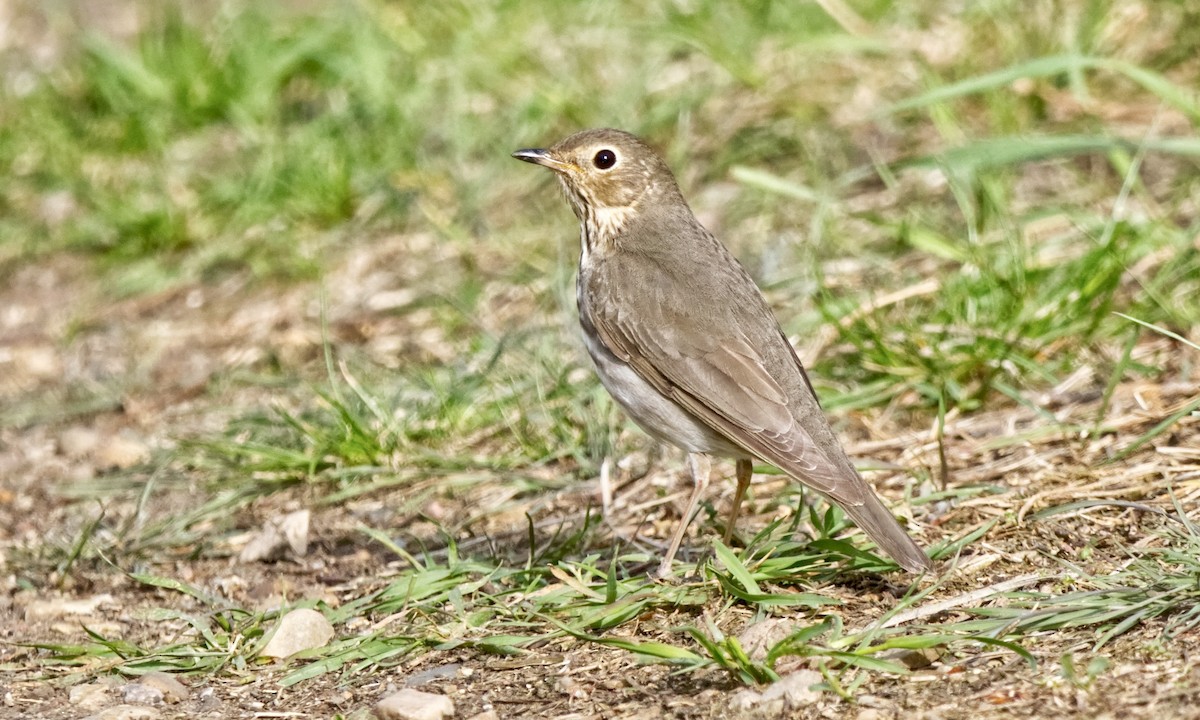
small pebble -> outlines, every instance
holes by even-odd
[[[101,683],[87,683],[71,687],[69,691],[69,702],[86,710],[98,709],[108,704],[109,700],[108,694],[109,688]]]
[[[105,468],[127,469],[148,460],[150,456],[150,448],[144,443],[139,440],[118,435],[112,437],[98,447],[94,453],[95,460],[100,467]]]
[[[88,598],[71,600],[58,598],[32,600],[24,606],[24,617],[27,622],[31,622],[65,616],[90,616],[103,604],[115,604],[114,597],[110,594],[106,593]]]
[[[145,705],[161,705],[164,701],[164,693],[156,688],[138,683],[133,683],[123,686],[122,691],[124,702],[128,704]]]
[[[161,691],[165,703],[174,704],[189,698],[190,689],[169,673],[159,671],[155,671],[146,674],[140,678],[139,683],[143,685]]]
[[[301,608],[290,611],[282,618],[277,629],[261,653],[263,657],[278,658],[285,658],[301,651],[324,646],[334,637],[334,629],[327,619],[319,612],[306,608]]]
[[[730,705],[733,709],[743,711],[755,708],[764,713],[774,715],[780,714],[789,709],[799,709],[819,701],[821,694],[817,691],[811,690],[810,686],[821,683],[823,679],[819,672],[808,670],[799,670],[783,676],[777,681],[760,692],[750,689],[745,689],[738,692],[730,699]]]
[[[159,712],[151,707],[135,705],[127,705],[123,704],[107,708],[85,718],[83,720],[157,720],[160,716]]]
[[[442,720],[455,714],[454,704],[448,697],[407,688],[388,696],[375,705],[375,714],[382,720]]]

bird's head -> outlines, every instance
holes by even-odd
[[[655,151],[632,134],[612,129],[592,129],[573,134],[548,149],[522,149],[513,153],[513,157],[549,168],[555,172],[574,211],[584,227],[585,235],[595,235],[593,239],[602,242],[613,239],[634,214],[665,199],[682,201],[674,178],[667,165]]]

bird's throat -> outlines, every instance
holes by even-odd
[[[587,188],[560,177],[565,196],[581,224],[581,257],[585,262],[591,255],[603,255],[610,251],[616,244],[619,237],[638,212],[644,193],[628,204],[616,205],[605,203],[590,195]]]
[[[617,240],[636,212],[636,206],[618,207],[599,207],[586,204],[580,218],[582,227],[581,238],[581,251],[584,256],[608,253],[616,244]]]

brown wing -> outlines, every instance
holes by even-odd
[[[724,248],[712,240],[718,263],[688,263],[677,255],[664,264],[646,256],[630,257],[617,253],[593,264],[581,278],[589,320],[603,343],[646,381],[752,455],[764,459],[838,503],[881,548],[911,572],[922,572],[931,568],[929,557],[908,535],[850,463],[822,413],[805,372],[754,283]],[[636,315],[627,311],[636,304]]]
[[[607,258],[589,273],[584,291],[590,293],[590,318],[603,342],[634,369],[642,378],[752,454],[779,466],[815,489],[844,504],[860,504],[867,488],[840,451],[825,450],[837,442],[820,411],[803,370],[754,284],[735,263],[717,268],[702,269],[710,275],[676,275],[677,269],[639,257],[636,263],[618,254]],[[636,317],[620,309],[629,307],[635,301],[640,309]],[[637,293],[639,302],[627,294]]]

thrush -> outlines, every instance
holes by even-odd
[[[752,460],[762,459],[836,503],[897,563],[913,573],[928,570],[932,564],[852,465],[825,417],[802,364],[756,284],[727,248],[697,221],[663,158],[634,135],[610,128],[579,131],[547,149],[518,149],[512,157],[553,170],[582,228],[576,299],[585,343],[603,385],[635,422],[653,437],[686,451],[693,487],[683,516],[656,574],[670,577],[674,557],[709,483],[712,457],[735,459],[737,484],[725,533],[727,542],[752,475]]]

